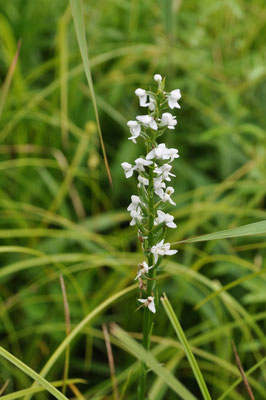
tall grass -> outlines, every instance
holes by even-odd
[[[114,322],[122,328],[112,328],[110,337],[120,398],[135,400],[139,365],[135,357],[146,359],[136,342],[141,341],[141,318],[135,312],[136,285],[132,285],[136,266],[143,258],[133,230],[128,227],[129,217],[125,211],[130,193],[134,191],[133,182],[125,182],[120,164],[127,157],[130,163],[140,152],[140,147],[129,146],[126,122],[133,115],[137,100],[131,96],[135,87],[150,87],[154,72],[167,76],[169,87],[180,87],[183,95],[182,108],[178,131],[169,138],[169,146],[177,147],[182,156],[176,166],[175,207],[171,210],[179,227],[167,237],[180,250],[175,257],[167,262],[158,282],[159,290],[166,292],[199,369],[213,399],[246,399],[248,395],[237,367],[231,343],[233,339],[255,399],[266,399],[265,336],[266,321],[265,304],[265,228],[261,221],[266,220],[265,203],[266,180],[265,149],[265,18],[264,1],[200,1],[119,1],[83,2],[83,13],[94,92],[113,184],[109,184],[98,135],[92,91],[88,88],[68,2],[63,0],[55,2],[44,0],[38,2],[14,0],[0,4],[0,77],[1,81],[0,160],[0,319],[0,344],[4,351],[0,360],[0,388],[5,385],[2,399],[23,398],[49,399],[50,394],[31,380],[37,380],[55,393],[64,386],[65,352],[70,345],[70,362],[66,398],[112,399],[113,389],[102,326]],[[178,386],[185,398],[202,398],[185,348],[176,336],[162,305],[152,339],[152,356],[147,362],[153,371],[148,374],[151,400],[176,399]],[[70,310],[71,330],[66,338],[63,296],[59,276],[64,276],[65,288]],[[232,230],[201,241],[186,239],[228,229]],[[235,228],[256,223],[261,229],[251,236],[250,227],[239,231]],[[21,38],[21,48],[16,61],[17,44]]]

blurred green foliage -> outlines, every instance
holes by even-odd
[[[0,3],[0,239],[0,297],[0,344],[38,373],[65,337],[64,307],[59,275],[64,275],[72,327],[113,295],[129,286],[135,277],[136,265],[143,260],[135,229],[128,226],[129,217],[125,209],[136,190],[136,181],[125,179],[119,163],[125,161],[132,162],[143,150],[141,143],[134,145],[128,140],[127,121],[142,113],[134,92],[137,87],[148,88],[154,85],[153,74],[165,75],[168,90],[180,88],[182,93],[181,109],[177,113],[178,126],[166,139],[169,145],[178,148],[181,156],[174,166],[177,177],[174,182],[176,207],[171,209],[179,229],[168,234],[170,242],[266,219],[265,204],[266,180],[265,176],[266,70],[265,58],[266,10],[264,0],[185,1],[179,0],[120,0],[84,1],[84,17],[94,86],[103,134],[113,180],[113,188],[109,184],[101,152],[91,97],[86,81],[73,25],[70,7],[66,0],[13,1]],[[213,399],[218,399],[239,376],[231,345],[234,340],[245,371],[257,365],[249,380],[256,399],[265,399],[265,303],[265,245],[262,236],[179,245],[178,256],[165,262],[165,273],[159,283],[159,290],[166,291],[190,343]],[[113,302],[91,320],[71,343],[69,377],[86,379],[87,383],[78,386],[85,399],[113,399],[109,367],[101,324],[114,321],[139,340],[141,329],[141,312],[134,313],[136,292],[133,288],[127,295]],[[200,396],[193,374],[161,306],[153,338],[153,352],[159,362],[164,363],[196,397]],[[128,400],[136,398],[137,362],[111,337],[120,392],[124,389]],[[29,387],[32,380],[5,360],[0,358],[0,387],[9,379],[5,394]],[[175,399],[176,395],[158,378],[150,374],[151,400]],[[49,381],[62,380],[65,360],[61,355],[46,376]],[[247,399],[245,387],[240,383],[226,395],[226,399]],[[20,39],[22,43],[14,74],[9,72]],[[218,295],[195,311],[194,307],[216,290]],[[66,391],[69,398],[82,398],[70,386]],[[42,400],[50,398],[48,392],[41,392],[33,397]],[[233,282],[237,285],[220,293],[222,287]]]

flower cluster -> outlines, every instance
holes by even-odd
[[[158,85],[158,89],[156,93],[139,88],[135,92],[141,107],[148,107],[148,114],[136,116],[136,120],[127,121],[130,132],[129,140],[135,143],[142,137],[148,150],[146,155],[138,157],[133,165],[125,161],[121,165],[124,170],[126,178],[132,177],[136,172],[138,180],[138,195],[132,195],[130,204],[127,209],[130,213],[131,219],[130,226],[138,226],[138,235],[142,243],[144,254],[147,258],[139,267],[136,279],[139,279],[139,286],[142,292],[147,298],[138,300],[154,314],[156,301],[154,292],[155,288],[156,273],[164,255],[174,255],[178,250],[170,250],[170,243],[165,243],[166,228],[176,228],[173,216],[163,211],[168,203],[175,205],[172,197],[174,190],[172,186],[167,185],[175,175],[172,172],[172,162],[179,157],[178,150],[174,148],[169,148],[163,143],[158,143],[158,139],[167,129],[174,130],[177,123],[176,118],[167,109],[181,108],[178,101],[181,97],[179,88],[168,93],[164,91],[164,79],[157,73],[154,78]]]

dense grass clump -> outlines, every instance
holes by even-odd
[[[117,385],[120,399],[135,400],[140,357],[153,371],[148,376],[150,400],[176,399],[180,382],[197,400],[202,397],[190,359],[192,351],[213,399],[243,400],[249,398],[248,389],[242,380],[232,346],[233,341],[255,399],[266,399],[265,335],[266,321],[265,300],[265,223],[232,234],[209,238],[214,240],[181,242],[185,239],[265,221],[266,164],[265,127],[266,122],[265,9],[263,0],[197,1],[107,0],[95,2],[84,0],[83,8],[89,59],[98,113],[113,184],[110,185],[103,158],[91,87],[87,83],[69,3],[65,0],[49,1],[13,0],[0,5],[0,265],[0,391],[4,392],[3,399],[19,398],[44,400],[52,397],[78,399],[117,399]],[[136,267],[142,260],[141,248],[130,225],[126,208],[136,185],[135,181],[125,181],[120,164],[126,159],[131,163],[143,150],[142,145],[129,143],[126,123],[135,113],[138,101],[132,94],[136,87],[151,87],[154,72],[166,76],[169,87],[181,89],[182,99],[177,130],[167,136],[167,146],[178,148],[181,158],[175,166],[174,199],[177,205],[170,210],[179,228],[168,234],[168,242],[175,243],[179,253],[163,263],[164,269],[157,284],[159,292],[167,294],[158,310],[158,319],[151,338],[152,360],[147,360],[138,345],[141,338],[141,314],[135,313],[137,288],[133,283]],[[110,340],[113,350],[116,379],[111,375],[106,346]],[[7,396],[17,391],[16,398]],[[181,325],[178,330],[176,316]]]

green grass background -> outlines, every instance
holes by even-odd
[[[177,206],[169,210],[175,217],[179,229],[167,233],[170,242],[265,220],[266,165],[265,160],[266,85],[265,42],[266,9],[264,0],[197,1],[167,0],[120,0],[84,1],[84,17],[94,88],[102,131],[113,183],[111,188],[103,160],[91,94],[87,84],[76,37],[69,3],[65,0],[13,1],[0,3],[0,171],[0,345],[38,373],[66,337],[63,298],[59,277],[64,276],[72,329],[96,309],[95,313],[70,342],[69,378],[86,379],[83,383],[75,383],[67,388],[66,396],[70,399],[114,399],[102,326],[114,321],[137,340],[141,338],[142,312],[135,313],[137,292],[134,287],[122,296],[112,297],[132,284],[138,263],[143,260],[135,229],[128,226],[129,218],[126,208],[136,189],[136,179],[126,180],[119,164],[124,161],[132,162],[144,149],[128,140],[127,121],[142,113],[134,92],[137,87],[154,88],[153,74],[165,75],[167,90],[181,88],[181,109],[177,113],[178,127],[166,137],[167,145],[179,148],[180,158],[173,164],[177,178],[173,182]],[[223,398],[237,400],[249,398],[241,383],[231,344],[234,339],[245,372],[251,370],[249,381],[256,399],[266,399],[265,334],[266,323],[265,240],[262,235],[177,245],[178,254],[164,261],[165,270],[159,283],[159,292],[165,291],[182,326],[213,399],[219,399],[235,381],[239,384]],[[201,395],[190,365],[162,306],[159,306],[152,341],[153,355],[199,399]],[[124,391],[124,399],[135,400],[139,364],[118,339],[111,335],[120,394]],[[4,359],[0,357],[0,387],[7,381],[6,394],[31,387],[32,378]],[[150,400],[177,399],[176,395],[160,377],[149,372]],[[45,374],[49,383],[64,379],[65,348]],[[22,43],[15,71],[8,83],[8,73],[20,38]],[[45,391],[33,395],[37,400],[50,399],[52,395]],[[202,300],[214,293],[213,299],[201,305]]]

